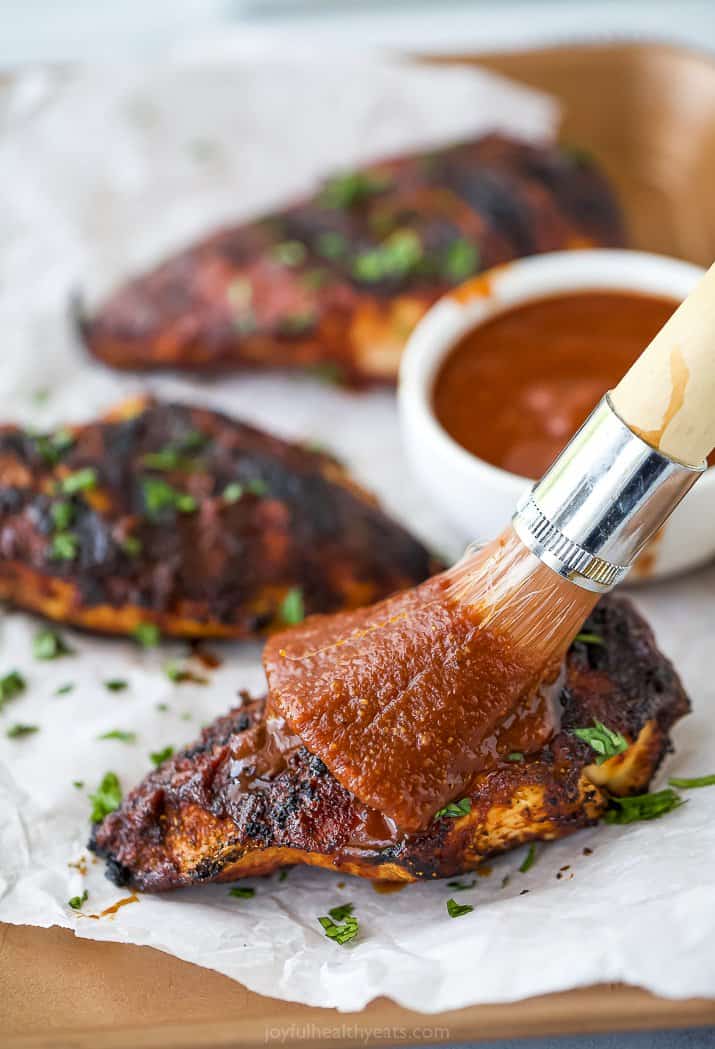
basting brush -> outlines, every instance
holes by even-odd
[[[517,716],[538,683],[555,676],[566,650],[599,598],[623,580],[646,543],[659,529],[703,471],[715,441],[715,269],[714,265],[612,392],[602,400],[545,475],[521,501],[506,532],[486,547],[470,553],[451,570],[413,590],[356,613],[310,619],[301,627],[270,640],[263,655],[274,708],[351,792],[408,831],[426,825],[440,806],[453,799],[498,752],[500,726]]]

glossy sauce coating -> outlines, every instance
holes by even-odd
[[[523,654],[513,657],[506,643],[481,625],[468,608],[448,598],[449,575],[445,574],[368,608],[340,615],[312,617],[302,626],[273,638],[263,651],[273,710],[278,711],[310,750],[326,764],[337,780],[363,803],[393,821],[402,833],[426,827],[437,810],[462,792],[477,772],[508,760],[509,752],[539,749],[553,731],[553,720],[540,700],[523,697],[535,687],[534,668],[527,666]],[[366,828],[365,839],[375,832]]]
[[[542,475],[608,389],[612,389],[676,309],[676,300],[625,292],[595,290],[533,300],[497,316],[470,332],[448,356],[436,379],[433,400],[437,420],[458,443],[483,460],[525,477],[536,479]]]

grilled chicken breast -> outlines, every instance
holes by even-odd
[[[148,622],[170,636],[240,638],[300,620],[304,613],[356,607],[424,579],[435,569],[425,548],[387,517],[335,459],[197,407],[140,400],[125,404],[103,420],[41,436],[11,427],[0,428],[0,598],[59,621],[110,634],[129,634]]]
[[[362,804],[333,778],[325,765],[294,736],[269,730],[265,701],[244,697],[240,705],[205,730],[200,741],[164,763],[127,796],[120,808],[95,827],[91,847],[107,860],[107,875],[116,882],[149,892],[268,873],[283,865],[304,863],[375,879],[406,881],[455,875],[475,868],[484,858],[533,840],[557,839],[598,821],[609,805],[609,794],[620,796],[644,791],[670,745],[669,732],[675,721],[689,711],[689,703],[673,666],[657,649],[651,630],[625,598],[605,597],[583,629],[600,637],[602,644],[575,642],[567,655],[557,702],[558,719],[550,742],[520,759],[499,763],[476,776],[467,793],[472,807],[455,817],[439,814],[425,831],[402,836],[388,819]],[[598,766],[594,750],[574,734],[576,728],[592,726],[595,719],[625,735],[629,748]]]
[[[306,369],[348,383],[393,382],[406,338],[426,309],[446,290],[481,271],[521,256],[559,249],[590,246],[620,246],[625,242],[620,212],[606,180],[588,159],[556,146],[536,146],[493,135],[442,149],[393,159],[328,179],[312,198],[258,220],[220,230],[119,289],[94,316],[79,321],[89,351],[111,366],[132,369],[172,368],[201,370],[278,367]]]

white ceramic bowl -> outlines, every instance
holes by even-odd
[[[484,541],[497,535],[509,521],[520,495],[536,480],[521,477],[481,460],[460,446],[437,421],[432,406],[433,384],[445,356],[465,334],[498,313],[535,298],[577,290],[620,290],[684,298],[704,272],[698,267],[676,259],[639,252],[615,250],[591,250],[544,254],[511,263],[473,279],[435,304],[416,327],[403,353],[399,383],[399,409],[403,441],[412,469],[435,504],[458,530],[462,541]],[[661,577],[684,570],[715,557],[715,468],[710,468],[697,483],[634,567],[629,580]]]

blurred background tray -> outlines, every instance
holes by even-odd
[[[527,1036],[715,1024],[715,1001],[665,1001],[637,989],[615,986],[584,989],[532,999],[511,1005],[478,1006],[439,1016],[416,1015],[380,999],[359,1014],[343,1014],[260,997],[224,977],[145,948],[79,940],[66,930],[0,926],[0,1029],[4,1049],[37,1047],[109,1049],[130,1044],[139,1049],[187,1049],[293,1043],[364,1047],[366,1031],[372,1045],[435,1043]],[[555,95],[564,106],[562,141],[594,154],[609,173],[625,207],[633,246],[682,257],[705,265],[715,256],[715,62],[693,52],[663,45],[573,46],[522,52],[434,58],[438,61],[477,63]]]

